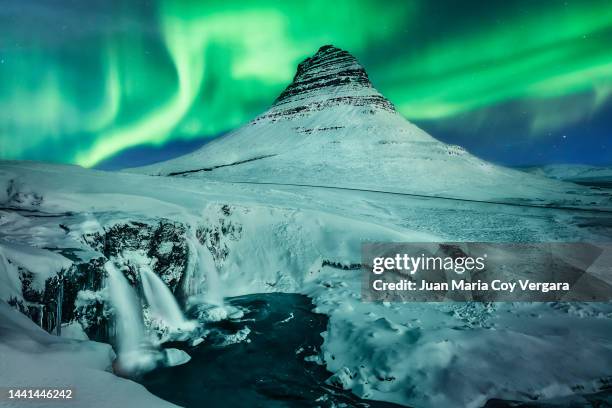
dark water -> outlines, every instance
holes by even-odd
[[[207,325],[214,332],[206,341],[195,347],[178,344],[167,345],[184,349],[193,359],[185,365],[158,369],[146,375],[140,382],[152,393],[166,400],[185,407],[224,407],[330,407],[334,406],[386,408],[397,407],[393,404],[362,400],[349,393],[326,385],[325,381],[331,374],[318,364],[304,361],[305,356],[317,354],[323,341],[319,334],[327,329],[327,316],[312,312],[313,306],[308,297],[292,294],[258,294],[230,299],[229,303],[247,310],[243,318],[236,321],[226,321]],[[243,342],[225,346],[219,345],[225,334],[234,333],[246,326],[250,328],[249,343]],[[294,318],[283,322],[292,312]],[[300,348],[305,351],[296,353]]]

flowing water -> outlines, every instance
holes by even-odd
[[[134,290],[129,284],[122,272],[118,270],[111,262],[107,262],[104,267],[108,274],[108,291],[110,295],[110,300],[115,312],[116,341],[118,349],[119,357],[138,351],[141,347],[142,343],[145,339],[145,332],[142,314],[141,303]]]
[[[191,272],[191,276],[189,280],[192,281],[189,295],[202,295],[203,300],[207,303],[219,306],[223,306],[223,294],[217,269],[213,257],[209,250],[194,237],[190,244],[196,256]],[[206,285],[201,287],[200,285]]]
[[[227,300],[229,307],[238,307],[246,312],[239,320],[227,320],[207,325],[211,332],[204,342],[194,347],[176,343],[167,346],[181,348],[189,353],[192,358],[188,363],[176,367],[158,368],[138,380],[153,393],[166,400],[188,408],[193,407],[310,407],[314,406],[329,407],[335,406],[356,407],[397,407],[392,404],[362,400],[347,392],[327,385],[325,381],[331,374],[322,366],[304,359],[308,356],[314,356],[321,350],[322,338],[319,334],[327,329],[327,316],[312,312],[313,306],[308,297],[292,294],[256,294]],[[236,340],[235,333],[248,333],[248,340],[230,344]]]
[[[149,268],[145,266],[140,268],[140,273],[144,295],[154,317],[160,319],[171,329],[180,329],[187,326],[187,322],[173,294],[163,281]]]

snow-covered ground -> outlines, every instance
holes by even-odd
[[[200,180],[98,172],[75,167],[30,163],[5,162],[0,165],[1,190],[12,184],[14,195],[6,199],[0,217],[0,244],[4,258],[3,280],[16,281],[11,268],[31,254],[48,257],[48,267],[61,268],[59,249],[71,248],[80,258],[92,257],[92,249],[83,241],[83,235],[117,222],[169,218],[190,226],[213,225],[239,227],[239,234],[221,236],[217,245],[228,253],[216,266],[224,296],[276,291],[305,293],[312,297],[319,311],[331,316],[321,356],[329,370],[335,374],[334,381],[365,397],[418,406],[481,406],[489,398],[519,399],[544,398],[598,390],[610,376],[612,309],[609,304],[381,304],[360,302],[360,271],[332,268],[329,264],[359,264],[361,241],[488,241],[513,242],[560,241],[606,241],[610,235],[610,215],[409,197],[377,193],[297,187],[236,184]],[[34,367],[22,364],[22,379],[35,378]],[[27,197],[39,196],[35,203]]]
[[[173,407],[175,406],[148,393],[144,387],[129,380],[123,379],[112,374],[111,366],[115,355],[111,347],[107,344],[67,339],[48,334],[22,314],[0,301],[0,383],[3,387],[0,407],[44,407],[53,406],[94,407],[116,407],[120,406],[141,407]],[[34,400],[9,400],[6,393],[8,388],[15,389],[72,389],[71,399],[62,401]]]

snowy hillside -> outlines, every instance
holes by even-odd
[[[580,198],[587,191],[575,186],[573,194],[568,194],[566,186],[539,176],[527,176],[521,172],[496,166],[471,155],[459,146],[448,145],[437,140],[402,117],[387,100],[372,86],[364,69],[351,54],[332,46],[326,46],[300,64],[293,81],[278,98],[270,109],[239,129],[211,142],[193,153],[169,161],[127,171],[155,175],[166,175],[226,181],[290,183],[372,189],[475,199],[525,201],[536,203],[556,202],[572,205],[595,201],[610,205],[610,200],[590,197],[587,201]]]
[[[112,342],[120,355],[151,356],[160,364],[185,362],[181,356],[158,357],[159,342],[185,335],[206,347],[205,319],[194,328],[183,317],[192,309],[207,319],[240,319],[240,312],[218,307],[219,297],[262,292],[289,292],[310,295],[319,311],[330,318],[321,350],[307,358],[324,364],[330,372],[329,383],[366,398],[422,407],[481,407],[492,397],[510,400],[539,400],[600,391],[608,384],[610,375],[612,315],[611,304],[527,303],[472,304],[468,303],[387,304],[360,302],[361,274],[352,266],[361,262],[360,243],[370,241],[497,241],[501,242],[576,241],[603,242],[610,237],[610,214],[509,206],[400,196],[380,193],[313,188],[222,183],[197,178],[161,177],[85,170],[77,167],[3,161],[0,166],[0,225],[0,276],[3,286],[2,299],[51,331],[59,320],[64,333]],[[12,353],[15,337],[28,335],[21,326],[11,326],[0,340],[1,354]],[[110,387],[121,395],[147,395],[94,381],[92,394]],[[247,320],[244,329],[231,338],[241,342],[266,333],[249,333]],[[29,349],[10,362],[30,361],[38,350]],[[40,359],[41,373],[58,363]],[[31,374],[24,367],[18,386]],[[12,378],[3,379],[3,384],[11,384]],[[61,277],[63,292],[57,289]],[[122,327],[134,328],[127,334]]]
[[[540,175],[554,179],[572,182],[579,184],[612,188],[612,167],[581,165],[575,164],[573,165],[550,165],[535,167],[529,167],[521,169],[532,174]]]

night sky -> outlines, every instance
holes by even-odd
[[[387,1],[373,0],[255,1],[27,0],[0,0],[0,158],[52,161],[108,168],[139,165],[186,152],[244,123],[267,108],[292,78],[298,63],[325,44],[333,44],[351,52],[362,62],[375,86],[409,119],[443,141],[461,145],[482,158],[509,165],[561,163],[612,164],[612,1]]]

